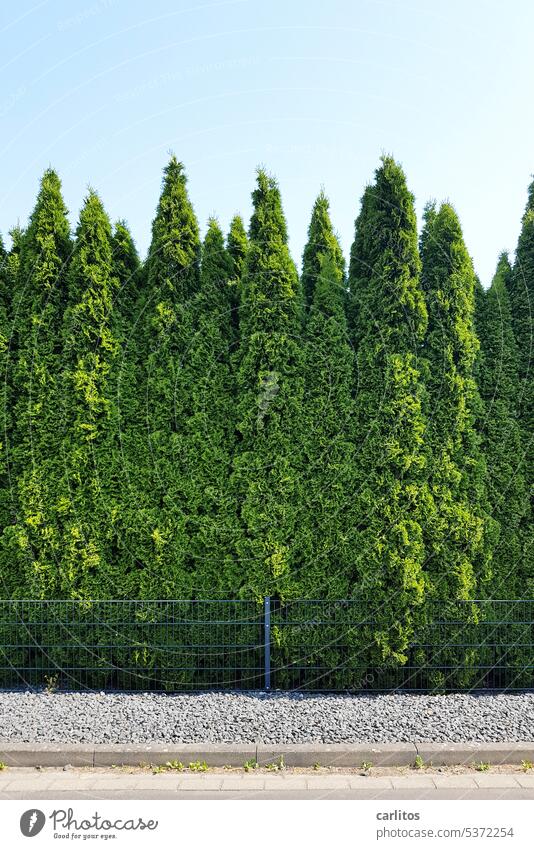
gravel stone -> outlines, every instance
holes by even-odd
[[[185,694],[60,692],[0,690],[0,740],[6,742],[95,743],[373,743],[409,742],[522,742],[534,739],[534,693],[487,693],[430,695],[406,694],[368,695],[308,694],[284,692],[209,692]]]

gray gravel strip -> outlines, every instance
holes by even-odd
[[[167,695],[148,693],[99,693],[0,691],[0,741],[34,743],[264,743],[281,744],[304,743],[481,742],[520,742],[534,740],[534,693],[422,695],[406,694],[349,696],[284,693],[207,693]]]

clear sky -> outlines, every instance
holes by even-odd
[[[348,255],[360,197],[383,152],[392,153],[403,165],[416,200],[419,220],[427,199],[450,199],[460,215],[469,249],[483,283],[489,284],[500,249],[514,250],[534,164],[534,3],[530,0],[383,0],[231,0],[211,3],[200,0],[3,0],[0,6],[0,149],[0,230],[4,235],[15,222],[25,223],[33,205],[41,172],[50,164],[60,173],[73,225],[88,184],[98,190],[112,219],[126,217],[142,254],[146,253],[164,165],[170,149],[186,164],[191,198],[204,232],[207,216],[217,214],[225,231],[233,214],[240,211],[248,222],[256,165],[263,164],[279,179],[294,257],[299,261],[314,198],[322,185],[330,198],[333,221]]]

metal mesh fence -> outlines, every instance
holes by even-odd
[[[58,601],[11,600],[0,602],[0,687],[27,685],[34,687],[47,686],[69,689],[181,690],[223,688],[255,689],[263,687],[264,679],[263,647],[260,641],[263,627],[263,610],[255,602],[238,600],[88,601]]]
[[[414,613],[414,637],[406,647],[404,662],[381,660],[374,637],[375,623],[372,612],[357,600],[316,601],[298,600],[284,605],[273,604],[271,611],[271,668],[275,686],[285,689],[366,691],[377,692],[400,690],[427,692],[465,691],[475,689],[522,689],[534,687],[534,602],[530,600],[478,600],[462,602],[436,602],[425,605],[424,611]]]
[[[272,689],[372,692],[400,690],[447,692],[476,689],[522,689],[534,687],[534,600],[434,602],[414,618],[413,640],[405,647],[403,660],[384,660],[380,655],[375,638],[376,623],[371,611],[360,600],[297,600],[284,603],[266,598],[261,604],[248,600],[93,600],[16,600],[0,600],[0,687],[51,687],[59,689],[109,689],[179,691],[209,689]]]

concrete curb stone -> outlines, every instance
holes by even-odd
[[[172,760],[180,761],[187,767],[190,762],[204,761],[211,767],[242,767],[247,762],[256,762],[261,766],[282,761],[286,767],[312,767],[317,764],[323,767],[360,768],[364,762],[377,766],[412,766],[417,755],[426,763],[435,766],[469,765],[484,762],[495,766],[501,764],[520,764],[524,761],[534,762],[534,742],[510,743],[434,744],[428,743],[370,744],[297,744],[293,745],[239,744],[95,744],[14,743],[0,740],[0,761],[9,767],[59,767],[69,765],[76,767],[138,766],[142,763],[160,765]]]

